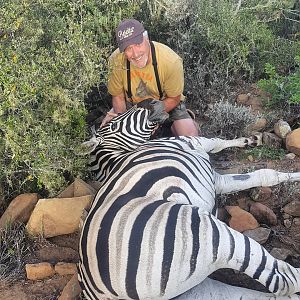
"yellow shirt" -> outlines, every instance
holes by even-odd
[[[163,94],[163,99],[166,97],[173,97],[181,95],[181,100],[184,100],[183,92],[184,84],[184,76],[182,60],[172,49],[165,45],[157,42],[153,42],[155,47],[157,61],[157,65],[159,77]],[[132,102],[136,103],[148,98],[152,98],[159,99],[159,92],[158,90],[152,61],[143,68],[138,68],[131,64],[130,65],[131,88],[132,94]],[[126,59],[124,53],[120,53],[119,49],[116,49],[110,57],[110,72],[108,80],[108,92],[113,96],[121,95],[125,91],[125,95],[128,102],[129,100],[127,97],[127,80]]]

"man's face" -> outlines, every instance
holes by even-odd
[[[124,53],[126,57],[135,67],[140,68],[144,68],[147,64],[150,53],[150,48],[149,41],[147,37],[143,37],[143,42],[140,44],[134,44],[127,47],[124,51]]]

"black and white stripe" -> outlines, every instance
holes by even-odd
[[[300,291],[300,271],[284,262],[274,259],[258,243],[235,231],[216,219],[213,213],[216,207],[215,200],[216,193],[235,191],[265,184],[272,185],[288,179],[300,180],[300,173],[288,174],[267,170],[239,175],[220,175],[213,171],[207,152],[217,152],[227,147],[236,146],[242,147],[252,142],[244,138],[230,141],[197,137],[181,137],[148,141],[156,124],[150,120],[154,102],[148,101],[115,118],[106,126],[98,131],[96,137],[97,144],[91,155],[91,165],[101,186],[93,202],[81,234],[80,249],[79,279],[87,299],[171,299],[196,286],[215,270],[226,267],[242,271],[262,283],[273,293],[285,295]]]

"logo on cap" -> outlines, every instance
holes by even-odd
[[[130,27],[128,28],[123,31],[119,30],[121,31],[118,31],[118,36],[120,41],[122,41],[122,40],[131,36],[132,36],[132,35],[134,31],[134,27]]]

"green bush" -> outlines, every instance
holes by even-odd
[[[7,190],[11,186],[16,193],[30,187],[42,188],[53,194],[66,185],[67,181],[85,172],[86,168],[86,159],[75,154],[79,144],[86,139],[87,131],[85,119],[86,113],[84,97],[90,88],[106,81],[107,67],[107,58],[112,49],[113,34],[116,25],[120,20],[133,12],[135,8],[134,1],[102,1],[90,0],[82,1],[70,0],[20,1],[9,0],[1,2],[0,13],[1,17],[0,38],[0,148],[1,153],[0,164],[0,180]]]
[[[297,56],[295,60],[298,65],[293,73],[286,76],[278,74],[274,66],[270,64],[266,64],[265,68],[265,72],[268,77],[267,79],[262,79],[258,82],[258,86],[263,90],[271,95],[271,99],[266,104],[272,107],[279,107],[283,108],[289,105],[300,105],[300,56]]]

